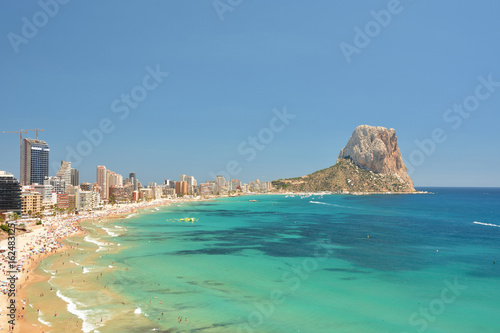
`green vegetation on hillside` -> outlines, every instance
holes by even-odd
[[[309,175],[302,177],[283,179],[273,181],[273,185],[278,189],[282,189],[287,191],[306,192],[328,191],[337,192],[345,191],[350,192],[407,192],[414,191],[407,184],[399,180],[398,177],[392,174],[377,174],[366,170],[354,164],[351,160],[343,159],[333,166],[315,172]]]

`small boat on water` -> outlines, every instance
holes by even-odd
[[[187,218],[175,219],[168,219],[165,221],[170,222],[189,222],[193,223],[198,221],[200,219],[196,218],[192,218],[186,217]]]
[[[249,200],[249,202],[257,202],[257,200],[251,199],[253,200]]]

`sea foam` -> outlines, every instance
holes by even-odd
[[[93,243],[99,246],[99,248],[95,251],[98,252],[104,248],[107,244],[91,237],[89,236],[87,236],[83,239],[88,242]]]
[[[475,221],[472,223],[476,224],[495,227],[500,227],[500,225],[493,224],[489,223],[486,223]]]
[[[39,312],[38,321],[43,324],[47,326],[52,327],[51,323],[44,320],[42,318],[43,313],[40,310]]]
[[[86,333],[90,332],[96,329],[97,327],[88,322],[88,320],[87,311],[83,310],[79,310],[77,307],[77,303],[70,298],[65,296],[58,290],[56,293],[58,297],[65,301],[67,304],[67,310],[71,313],[75,315],[82,320],[82,331]]]
[[[322,202],[312,201],[308,201],[311,203],[316,204],[331,205],[331,204],[326,203]]]
[[[309,201],[309,203],[318,204],[326,205],[330,206],[341,207],[346,207],[344,206],[343,206],[335,204],[328,203],[315,201]]]
[[[115,232],[111,231],[111,229],[103,227],[102,229],[106,231],[108,234],[109,235],[113,237],[115,237],[119,236],[119,234]]]

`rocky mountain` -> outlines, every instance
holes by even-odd
[[[397,142],[396,130],[365,125],[361,125],[355,129],[347,144],[340,152],[337,159],[337,163],[333,166],[302,177],[276,180],[272,183],[279,189],[290,191],[298,191],[311,192],[322,191],[345,192],[415,192],[413,183],[407,172]]]
[[[402,156],[398,146],[396,133],[394,129],[387,129],[383,127],[376,127],[365,125],[360,125],[354,131],[345,148],[340,151],[337,161],[338,162],[342,159],[349,159],[358,166],[366,170],[371,171],[377,174],[392,174],[402,182],[407,184],[409,188],[413,189],[413,182],[407,173],[407,169],[403,162]]]

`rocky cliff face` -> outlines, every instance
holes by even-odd
[[[290,191],[300,191],[309,192],[324,191],[357,193],[362,192],[415,192],[413,183],[408,174],[398,147],[396,134],[394,129],[387,129],[383,127],[374,127],[366,125],[361,125],[356,128],[346,146],[341,151],[335,165],[302,177],[276,180],[272,183],[279,189]]]
[[[398,146],[396,133],[394,129],[390,129],[365,125],[360,125],[354,131],[346,146],[340,152],[337,162],[343,159],[349,159],[358,166],[368,171],[384,175],[389,174],[393,175],[403,183],[407,184],[407,188],[413,190],[414,188],[413,182],[407,173],[407,169],[403,162],[401,153]]]

